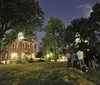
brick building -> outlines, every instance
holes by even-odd
[[[33,40],[34,39],[30,40],[30,41],[24,38],[24,35],[21,31],[18,35],[18,38],[11,44],[6,52],[5,54],[4,52],[3,58],[1,55],[1,63],[5,63],[7,59],[7,63],[11,63],[13,61],[24,59],[27,57],[28,59],[33,58],[33,59],[36,58],[36,43],[35,39]]]
[[[28,41],[24,39],[22,40],[18,40],[14,41],[8,49],[8,54],[7,52],[8,60],[12,61],[13,60],[20,60],[24,58],[26,56],[29,58],[35,58],[36,54],[36,42],[32,40],[33,41]]]

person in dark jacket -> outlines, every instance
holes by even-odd
[[[89,49],[88,48],[86,54],[85,52],[86,58],[88,61],[89,70],[91,71],[92,69],[95,70],[97,69],[95,69],[96,65],[94,60],[94,56],[91,50]]]
[[[84,49],[84,60],[86,67],[89,67],[88,62],[88,60],[86,56],[87,50],[88,49]]]

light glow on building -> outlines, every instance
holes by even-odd
[[[19,32],[18,37],[19,40],[24,39],[24,34],[21,32]]]
[[[14,60],[17,58],[17,53],[11,53],[11,59]]]

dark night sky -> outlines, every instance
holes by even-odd
[[[92,10],[93,9],[91,9],[93,5],[97,2],[100,2],[100,0],[39,0],[40,4],[40,5],[45,13],[44,27],[46,25],[50,16],[52,16],[56,17],[60,19],[64,22],[67,27],[68,23],[69,25],[71,21],[76,18],[84,17],[88,17],[90,13]],[[37,35],[37,40],[38,44],[37,42],[38,45],[41,41],[41,38],[46,34],[42,32],[38,32]]]

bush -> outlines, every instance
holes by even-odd
[[[29,63],[33,63],[33,59],[31,57],[29,60]]]
[[[30,62],[26,59],[21,59],[21,61],[23,64],[28,63]]]
[[[19,60],[16,60],[16,64],[21,64],[23,63]]]
[[[24,63],[22,64],[29,63],[29,61],[27,57],[25,55],[22,60],[21,58],[21,62]]]
[[[45,60],[41,59],[39,59],[38,62],[45,62]]]

